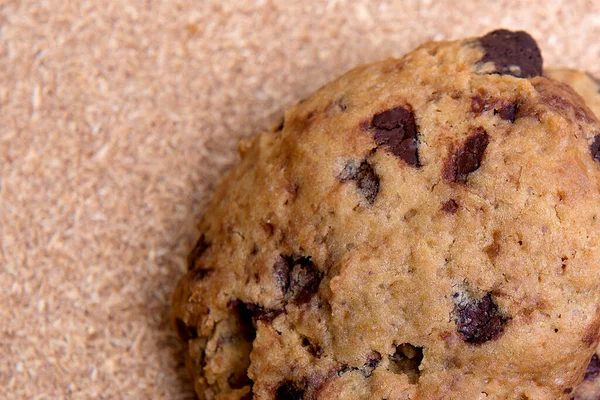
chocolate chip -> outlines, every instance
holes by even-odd
[[[501,29],[489,33],[479,39],[479,42],[484,50],[485,54],[481,60],[482,63],[491,62],[495,65],[495,73],[505,75],[510,75],[522,78],[530,78],[542,75],[543,63],[541,52],[533,38],[527,33],[523,31],[512,32],[512,31]]]
[[[275,399],[278,400],[303,400],[305,391],[304,389],[299,387],[292,381],[289,380],[282,383],[278,388],[276,392]]]
[[[293,302],[301,304],[309,301],[318,290],[323,274],[313,263],[309,257],[287,256],[281,255],[279,260],[274,264],[273,271],[276,280],[282,291],[284,303]]]
[[[589,363],[587,367],[586,373],[584,377],[584,380],[593,380],[597,378],[600,373],[600,360],[596,354],[594,354],[591,358]]]
[[[414,114],[410,108],[401,107],[397,107],[377,114],[372,119],[369,128],[375,132],[375,141],[378,146],[382,146],[387,150],[413,167],[421,167],[418,154],[418,128],[416,124]]]
[[[455,307],[454,312],[456,325],[458,331],[466,342],[472,344],[480,344],[495,339],[502,333],[504,325],[508,319],[501,314],[498,307],[491,297],[491,293],[488,293],[480,299],[471,298],[467,293],[456,293],[454,296]]]
[[[594,140],[590,148],[591,153],[594,160],[600,162],[600,134],[599,134],[594,137]]]
[[[195,327],[189,326],[180,318],[176,318],[175,323],[177,332],[182,341],[186,342],[190,340],[198,337],[197,329]]]
[[[277,261],[274,267],[274,273],[278,282],[280,285],[284,294],[284,301],[289,302],[303,303],[309,301],[312,296],[317,292],[323,275],[312,262],[310,257],[281,256],[281,260]]]
[[[286,292],[286,296],[288,300],[300,304],[308,302],[311,298],[318,290],[323,275],[312,262],[309,257],[299,257],[293,261],[293,267],[290,272],[289,285]]]
[[[515,121],[518,107],[517,108],[517,104],[513,103],[510,103],[505,105],[497,110],[494,111],[495,115],[497,113],[500,117],[501,118],[508,121],[512,123]]]
[[[457,202],[453,199],[449,199],[443,203],[441,209],[445,212],[449,213],[450,214],[455,214],[458,209],[459,206]]]
[[[480,166],[481,160],[489,142],[489,137],[487,133],[482,127],[473,128],[473,133],[468,137],[461,149],[452,154],[446,163],[444,173],[444,178],[446,181],[453,182],[465,183],[469,174],[477,170]]]
[[[195,245],[188,257],[188,270],[194,269],[195,261],[205,252],[209,245],[205,240],[204,235],[201,235]]]
[[[407,343],[396,346],[396,351],[393,355],[389,356],[390,362],[389,368],[393,372],[399,374],[403,374],[408,375],[409,383],[413,384],[417,384],[420,374],[419,366],[423,358],[423,348],[415,346]]]
[[[471,98],[471,110],[478,115],[485,111],[493,109],[494,115],[499,115],[503,119],[514,123],[518,109],[518,104],[509,100],[499,99],[491,99],[486,95],[482,96],[476,95]]]
[[[253,381],[247,376],[247,372],[245,371],[238,371],[238,373],[236,374],[231,374],[228,378],[228,382],[229,386],[233,389],[240,389],[246,386],[252,385]]]
[[[489,103],[487,99],[482,97],[478,95],[471,97],[471,111],[478,115],[485,111],[489,110]]]
[[[375,172],[372,166],[366,161],[361,162],[360,164],[354,161],[349,161],[337,178],[345,182],[351,180],[355,181],[358,189],[369,205],[373,204],[379,191],[380,185],[379,177]]]

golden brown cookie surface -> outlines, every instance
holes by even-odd
[[[542,58],[533,39],[523,32],[498,31],[477,39],[425,44],[406,56],[358,67],[326,86],[287,113],[281,130],[261,134],[243,149],[242,160],[220,184],[199,226],[202,235],[190,258],[190,271],[180,282],[173,297],[173,317],[179,333],[188,346],[188,365],[200,399],[566,399],[582,377],[598,342],[600,322],[600,158],[598,154],[600,125],[581,99],[567,87],[542,77]]]
[[[585,101],[585,102],[596,115],[600,115],[600,81],[595,77],[589,73],[570,69],[562,69],[556,68],[544,71],[544,75],[551,78],[571,86]],[[587,370],[582,383],[576,387],[571,396],[572,400],[596,400],[600,399],[600,362],[598,356],[600,353],[600,347],[592,357],[588,365]]]

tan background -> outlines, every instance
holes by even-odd
[[[182,367],[181,349],[170,329],[168,318],[170,292],[185,268],[185,257],[197,235],[194,226],[217,182],[236,157],[236,141],[273,125],[284,110],[335,76],[357,64],[403,53],[425,40],[478,35],[497,27],[528,29],[539,41],[547,65],[577,66],[599,73],[600,46],[594,40],[600,35],[600,3],[580,1],[498,1],[370,1],[288,2],[262,1],[40,0],[22,1],[0,0],[0,389],[0,397],[45,399],[68,398],[193,399]]]

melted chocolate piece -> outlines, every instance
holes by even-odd
[[[421,166],[418,153],[418,128],[416,124],[414,114],[410,108],[401,107],[397,107],[377,114],[372,118],[369,128],[375,132],[375,141],[378,146],[383,147],[397,157],[404,161],[409,165],[417,168]]]
[[[481,160],[489,142],[489,137],[487,133],[482,127],[477,127],[474,131],[467,139],[462,147],[452,155],[446,163],[444,174],[444,180],[451,182],[466,183],[468,175],[478,169],[481,164]]]
[[[500,312],[498,307],[489,293],[480,299],[476,299],[457,293],[454,295],[455,303],[455,307],[454,312],[457,329],[465,342],[473,344],[481,344],[497,338],[503,332],[503,327],[507,320]]]
[[[491,62],[495,65],[495,73],[505,75],[510,75],[522,78],[530,78],[542,75],[543,63],[541,52],[535,40],[527,33],[523,31],[519,31],[515,32],[503,29],[500,29],[489,33],[479,39],[479,42],[483,48],[485,53],[481,61],[482,63]]]

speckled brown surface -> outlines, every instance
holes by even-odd
[[[538,7],[525,1],[415,1],[379,2],[361,1],[297,2],[292,6],[270,1],[0,1],[0,294],[0,387],[7,388],[6,398],[169,398],[193,398],[183,367],[181,349],[168,323],[169,295],[185,267],[185,258],[197,235],[194,226],[219,178],[236,158],[237,141],[274,125],[283,110],[344,71],[360,63],[402,54],[425,40],[479,35],[497,27],[528,30],[539,42],[547,65],[576,67],[598,73],[600,5],[584,1],[554,1]]]

